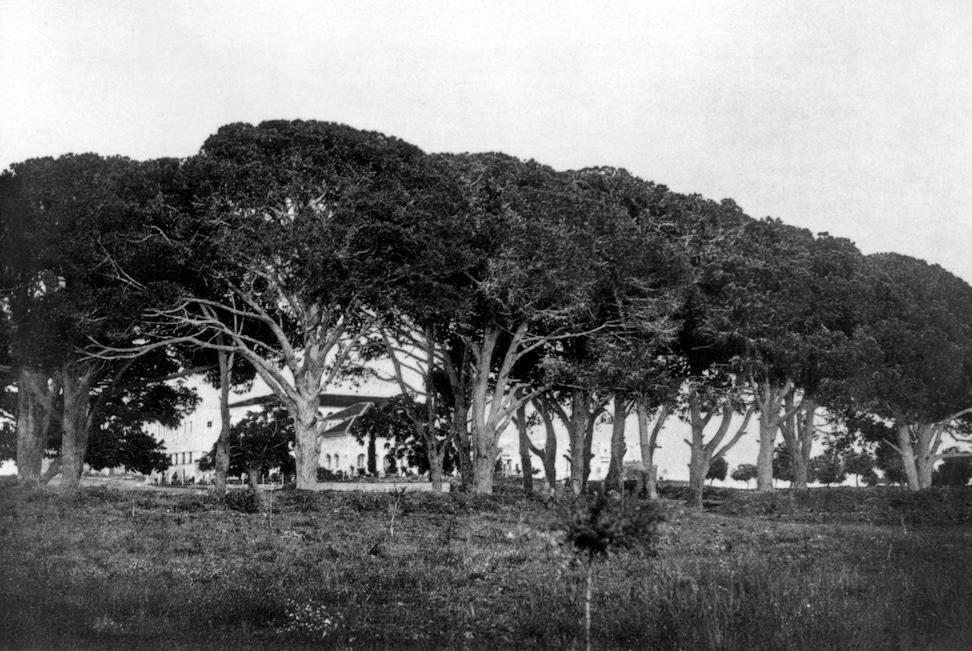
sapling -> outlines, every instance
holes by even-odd
[[[603,494],[591,498],[582,498],[573,503],[571,511],[562,519],[565,530],[565,542],[570,544],[572,552],[586,567],[585,609],[584,613],[586,650],[591,651],[591,609],[595,562],[609,557],[613,550],[638,546],[651,553],[657,537],[657,525],[665,518],[652,502],[645,505],[627,505],[622,501]]]

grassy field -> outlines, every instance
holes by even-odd
[[[561,543],[564,507],[522,498],[511,486],[488,498],[430,494],[276,493],[271,512],[248,513],[241,492],[228,504],[196,491],[160,493],[87,489],[72,497],[0,487],[0,647],[12,649],[583,649],[585,569]],[[689,511],[673,498],[661,503],[667,521],[658,528],[656,545],[634,545],[595,565],[592,636],[594,649],[876,649],[972,649],[972,493],[967,489],[912,495],[896,489],[837,489],[761,494],[720,489],[707,494],[705,511]]]

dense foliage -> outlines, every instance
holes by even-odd
[[[594,422],[610,410],[614,424],[608,486],[619,488],[627,413],[639,413],[645,473],[663,420],[674,413],[692,425],[690,473],[694,504],[700,505],[705,477],[725,477],[724,454],[744,435],[750,418],[758,422],[760,449],[755,468],[758,489],[772,490],[774,476],[802,489],[813,479],[836,484],[848,472],[872,482],[870,468],[842,461],[852,448],[874,456],[885,481],[905,481],[914,490],[930,487],[936,464],[968,454],[960,444],[972,430],[972,287],[940,267],[894,253],[864,256],[846,239],[796,228],[775,219],[752,220],[735,202],[684,195],[610,166],[564,172],[499,153],[430,155],[397,138],[322,121],[279,121],[224,126],[187,160],[135,161],[84,154],[19,162],[0,177],[0,420],[16,424],[15,456],[23,483],[37,483],[44,454],[58,457],[68,490],[76,489],[83,465],[159,468],[158,450],[140,434],[143,421],[176,424],[196,402],[174,379],[205,371],[222,390],[259,375],[282,407],[244,421],[254,427],[293,427],[292,457],[298,488],[313,487],[320,454],[320,393],[370,362],[392,366],[400,390],[397,425],[381,425],[407,461],[426,468],[435,484],[455,466],[472,492],[492,493],[499,436],[529,408],[551,428],[556,417],[567,431],[571,488],[582,493],[589,477]],[[820,414],[842,430],[824,456],[812,457]],[[228,444],[224,435],[212,462],[224,474]],[[557,454],[550,444],[540,453],[549,469]],[[524,441],[522,467],[528,469],[532,443]],[[659,424],[649,437],[646,415],[657,414]]]

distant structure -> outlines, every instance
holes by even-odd
[[[373,406],[385,403],[390,398],[379,396],[328,393],[320,396],[320,409],[326,425],[322,436],[319,466],[339,476],[350,477],[366,472],[368,451],[366,442],[358,443],[350,430],[355,420]],[[210,451],[218,437],[220,429],[220,410],[215,407],[200,407],[175,428],[164,428],[157,424],[148,425],[146,430],[164,445],[172,466],[164,473],[152,473],[149,480],[167,483],[209,483],[213,478],[213,471],[200,471],[197,466],[199,459]],[[521,474],[516,428],[511,427],[500,440],[500,451],[497,461],[499,475],[516,476]],[[610,440],[600,437],[593,442],[590,479],[597,480],[605,477],[610,461]],[[384,475],[392,466],[389,441],[379,438],[376,447],[376,466],[380,475]],[[247,408],[260,408],[273,398],[269,394],[230,403],[230,410],[241,416]],[[568,446],[566,439],[561,439],[558,444],[557,477],[562,480],[569,476],[569,463],[565,457]],[[534,468],[542,473],[541,465],[534,459]]]
[[[325,423],[325,428],[321,436],[321,454],[318,466],[334,473],[350,477],[365,472],[367,465],[367,444],[357,442],[350,430],[355,420],[373,406],[382,404],[388,401],[389,397],[346,394],[329,394],[321,394],[320,405]],[[377,467],[380,474],[384,474],[392,464],[383,441],[376,448]],[[230,410],[254,406],[263,406],[272,396],[261,396],[230,404]],[[341,408],[339,411],[326,412],[327,409]]]
[[[149,480],[167,483],[207,483],[213,479],[213,471],[200,471],[197,466],[199,459],[210,451],[218,438],[221,426],[219,408],[205,407],[192,412],[177,428],[167,428],[153,423],[146,427],[147,432],[163,443],[171,465],[165,473],[152,473]],[[367,464],[367,446],[358,443],[350,432],[354,420],[374,405],[386,402],[388,397],[342,394],[323,394],[320,398],[320,405],[326,428],[322,435],[320,466],[332,472],[350,476],[364,470]],[[269,394],[230,403],[230,410],[238,412],[249,407],[260,408],[273,398]],[[377,449],[379,471],[383,472],[390,465],[383,444]]]

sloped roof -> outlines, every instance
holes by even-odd
[[[348,408],[361,403],[382,404],[388,401],[390,397],[370,396],[362,395],[325,393],[320,396],[319,403],[321,407],[339,407]],[[229,404],[230,409],[261,405],[272,399],[274,395],[271,394],[249,398]]]

